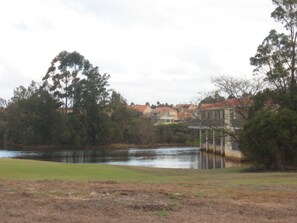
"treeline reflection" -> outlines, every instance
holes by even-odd
[[[101,163],[117,165],[146,166],[154,167],[175,168],[202,169],[213,169],[240,166],[240,163],[230,161],[226,161],[224,157],[219,155],[206,153],[207,152],[201,151],[195,147],[177,147],[175,148],[167,148],[145,149],[132,149],[112,150],[108,149],[104,150],[70,150],[50,152],[15,152],[15,156],[10,153],[10,157],[17,158],[60,162],[67,163]]]

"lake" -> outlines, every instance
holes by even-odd
[[[138,149],[133,148],[129,149],[85,150],[67,150],[46,152],[42,151],[22,151],[0,150],[0,158],[9,158],[26,159],[46,161],[51,161],[67,163],[101,163],[113,165],[146,166],[144,167],[172,168],[195,169],[211,169],[231,167],[237,167],[241,165],[240,162],[234,162],[225,160],[225,158],[219,155],[211,154],[201,151],[196,147],[169,147],[171,148]]]

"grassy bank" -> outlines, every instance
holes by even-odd
[[[209,170],[166,169],[153,168],[117,166],[98,164],[69,164],[37,161],[9,159],[0,159],[0,179],[19,180],[55,180],[78,181],[104,181],[127,182],[150,183],[197,183],[207,185],[261,185],[265,185],[269,186],[274,185],[297,185],[297,172],[278,172],[256,173],[250,173],[241,168],[237,168]]]
[[[0,159],[0,219],[4,222],[45,222],[125,222],[129,223],[150,222],[178,223],[183,222],[191,223],[202,222],[227,222],[234,223],[257,222],[261,223],[296,222],[297,216],[297,172],[273,172],[255,173],[247,172],[241,168],[210,170],[193,170],[148,168],[104,165],[100,164],[69,164],[24,160]]]

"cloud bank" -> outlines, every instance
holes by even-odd
[[[271,28],[275,26],[270,16],[273,6],[270,0],[251,0],[247,1],[229,0],[189,0],[185,1],[177,0],[79,0],[11,0],[0,2],[0,26],[1,32],[0,53],[0,97],[7,99],[12,96],[13,88],[23,85],[27,86],[32,80],[40,81],[49,66],[52,59],[62,50],[72,51],[76,50],[100,68],[101,73],[109,73],[111,77],[110,83],[112,88],[120,92],[129,102],[140,103],[150,102],[187,103],[195,96],[197,92],[211,88],[210,77],[214,75],[226,74],[233,75],[251,75],[252,68],[249,64],[249,57],[253,56],[258,46]]]

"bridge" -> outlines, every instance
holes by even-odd
[[[221,120],[215,120],[209,121],[206,120],[202,121],[193,121],[187,123],[189,129],[198,130],[199,132],[199,145],[200,149],[205,151],[210,152],[216,153],[226,157],[243,160],[244,159],[243,154],[240,152],[238,144],[231,136],[232,134],[235,135],[239,132],[242,127],[242,122],[240,121],[235,122],[231,125],[227,125]]]

